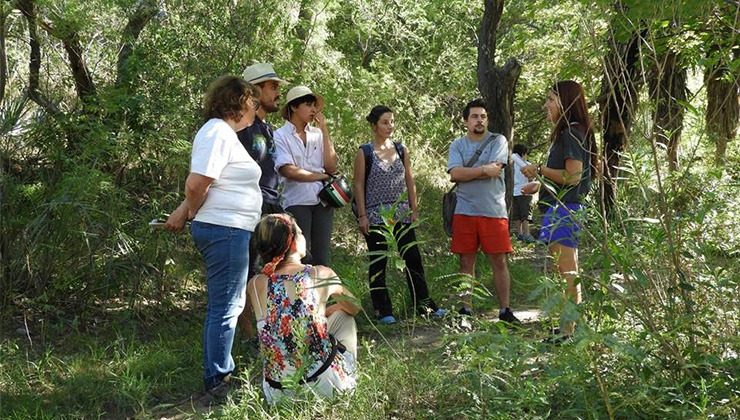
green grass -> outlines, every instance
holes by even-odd
[[[622,417],[656,417],[678,418],[736,414],[738,400],[732,378],[703,385],[704,391],[689,384],[670,383],[642,350],[632,355],[623,347],[637,338],[631,332],[618,337],[582,329],[577,343],[555,349],[541,343],[547,328],[546,322],[535,322],[512,331],[493,321],[495,311],[474,320],[468,329],[455,317],[433,322],[410,318],[395,326],[376,328],[362,313],[358,318],[361,339],[359,384],[354,394],[326,402],[306,394],[278,407],[268,407],[261,396],[259,366],[242,342],[236,343],[233,353],[243,370],[240,376],[247,384],[232,394],[229,403],[209,410],[184,402],[201,388],[201,360],[200,337],[204,303],[197,299],[181,310],[153,305],[134,314],[126,310],[102,313],[97,325],[81,328],[79,324],[47,330],[43,339],[30,331],[34,346],[22,335],[6,336],[0,348],[0,417],[14,419],[37,418],[158,418],[162,417],[249,418],[378,418],[544,418],[550,416],[576,418],[606,418],[612,409]],[[532,306],[542,302],[527,302],[526,297],[539,281],[542,270],[529,264],[537,255],[521,252],[510,264],[515,281],[513,306]],[[450,303],[450,290],[443,275],[455,269],[456,260],[449,258],[428,263],[430,286],[437,300]],[[361,288],[366,274],[350,254],[335,256],[338,271]],[[398,272],[390,275],[396,307],[404,306],[405,282]],[[479,273],[490,285],[490,271],[482,260]],[[497,307],[490,297],[487,302],[478,302],[477,307],[490,310]],[[725,404],[712,404],[723,391],[727,398]],[[729,372],[738,367],[728,364],[714,374]]]

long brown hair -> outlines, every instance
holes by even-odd
[[[554,127],[550,137],[551,142],[556,141],[564,130],[573,130],[580,133],[582,138],[586,141],[589,154],[589,159],[590,175],[591,179],[596,179],[598,167],[598,152],[593,131],[593,127],[588,113],[584,89],[580,84],[572,80],[558,81],[551,87],[551,91],[558,97],[561,106],[560,115]]]

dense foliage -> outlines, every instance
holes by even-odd
[[[201,95],[208,82],[223,73],[238,74],[249,63],[269,60],[290,83],[305,83],[323,95],[342,170],[349,174],[356,147],[370,137],[364,114],[379,102],[396,110],[397,137],[409,145],[420,193],[424,247],[435,292],[443,302],[450,298],[449,279],[457,264],[448,254],[439,222],[439,199],[447,184],[444,168],[448,142],[462,132],[459,110],[477,91],[478,30],[485,2],[384,0],[255,0],[172,1],[140,0],[3,0],[0,4],[0,323],[0,417],[90,416],[150,414],[156,403],[197,389],[197,372],[182,372],[184,365],[197,367],[198,305],[202,304],[201,263],[188,238],[150,230],[146,222],[173,209],[181,199],[192,138],[198,127]],[[611,128],[602,118],[610,94],[606,66],[636,36],[639,53],[634,63],[623,62],[636,96],[625,103],[631,126],[623,126],[626,142],[602,147],[619,154],[612,172],[619,188],[613,212],[601,212],[600,188],[592,196],[589,230],[582,256],[586,302],[578,308],[563,299],[560,282],[530,259],[513,261],[519,305],[533,304],[548,314],[582,320],[575,345],[553,355],[538,345],[544,324],[513,333],[480,321],[469,331],[446,325],[441,344],[415,358],[412,334],[400,333],[389,345],[365,324],[367,365],[359,391],[350,400],[315,408],[300,402],[277,413],[286,417],[356,417],[369,412],[380,418],[442,417],[738,417],[738,404],[738,300],[740,229],[734,224],[738,198],[740,148],[737,143],[740,7],[738,1],[549,1],[507,2],[498,32],[497,62],[514,56],[522,66],[514,100],[514,141],[528,144],[536,161],[546,152],[547,127],[541,109],[545,91],[556,79],[574,78],[584,84],[598,131]],[[359,296],[368,296],[353,222],[347,212],[337,215],[337,271]],[[259,389],[249,388],[225,415],[269,415],[258,399]],[[30,393],[23,381],[41,386],[47,402],[18,397]],[[65,347],[54,341],[72,331],[86,337]],[[172,316],[173,331],[153,333],[146,327],[164,328]]]

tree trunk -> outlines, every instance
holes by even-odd
[[[305,55],[312,35],[315,15],[313,7],[314,7],[314,0],[301,0],[300,5],[300,9],[298,15],[298,21],[294,29],[295,36],[300,42],[295,44],[293,50],[293,61],[298,63],[296,70],[297,74],[301,73],[303,68]]]
[[[477,80],[478,88],[488,108],[487,110],[489,118],[488,129],[502,134],[507,137],[510,154],[513,143],[514,101],[516,87],[521,70],[521,66],[516,59],[511,58],[501,67],[495,67],[495,57],[497,37],[496,33],[503,13],[504,5],[504,0],[485,0],[485,8],[479,32]],[[512,200],[513,180],[513,172],[510,164],[506,166],[505,175],[507,188],[506,199],[509,208]]]
[[[137,9],[132,13],[122,34],[117,61],[117,71],[116,86],[119,87],[130,83],[132,75],[128,66],[129,60],[133,52],[134,45],[140,34],[149,22],[159,11],[157,0],[145,0],[139,2]]]
[[[25,17],[28,25],[29,41],[30,52],[29,59],[28,93],[30,99],[51,115],[56,115],[60,113],[59,108],[49,99],[39,91],[39,75],[41,64],[41,50],[37,32],[38,27],[36,6],[32,0],[18,0],[16,6]]]
[[[7,82],[7,78],[8,74],[7,67],[6,42],[6,21],[9,11],[6,12],[7,5],[3,2],[0,6],[0,107],[2,107],[5,95],[5,90]]]
[[[707,132],[710,138],[715,141],[716,146],[715,155],[715,164],[724,166],[727,144],[734,139],[737,133],[737,127],[740,120],[740,81],[732,75],[725,63],[721,62],[711,67],[707,67],[705,71],[705,81],[707,88],[707,107],[705,119]],[[740,55],[740,52],[736,51],[736,55]]]
[[[636,32],[625,42],[618,42],[616,36],[612,31],[609,38],[610,51],[604,60],[604,71],[600,95],[598,101],[600,106],[603,142],[602,171],[602,207],[607,215],[611,215],[616,201],[617,191],[618,168],[620,163],[620,156],[627,144],[638,102],[638,92],[644,82],[639,71],[639,56],[641,40],[644,34]]]
[[[683,126],[684,112],[684,107],[681,103],[686,101],[687,95],[687,89],[686,85],[687,73],[686,68],[680,64],[678,55],[673,52],[669,52],[657,60],[655,67],[649,79],[651,98],[655,104],[655,114],[653,130],[653,136],[657,142],[667,146],[670,172],[679,168],[678,151]]]

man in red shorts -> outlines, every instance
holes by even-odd
[[[519,323],[509,307],[510,279],[507,263],[507,254],[513,251],[509,235],[508,218],[505,200],[505,191],[504,167],[508,162],[508,147],[506,138],[499,134],[493,134],[487,130],[488,120],[485,103],[477,98],[466,105],[462,114],[468,134],[453,141],[449,149],[448,170],[452,181],[458,183],[457,200],[452,226],[452,240],[451,251],[460,256],[460,273],[474,277],[477,250],[482,249],[488,258],[493,271],[493,279],[500,306],[499,319],[511,323]],[[472,314],[471,297],[467,295],[459,312],[465,315]],[[471,166],[470,162],[478,150],[490,136],[496,136],[482,148],[478,157]]]

